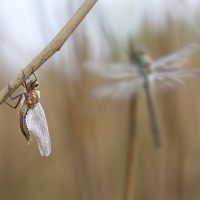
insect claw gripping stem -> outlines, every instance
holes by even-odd
[[[36,82],[37,80],[37,78],[33,70],[33,66],[32,68],[32,74],[34,75],[35,79],[33,82]]]
[[[24,87],[26,87],[26,80],[24,71],[21,69],[21,70],[23,74],[23,80],[24,78],[22,85]]]
[[[21,70],[23,74],[24,82],[26,79],[25,78],[25,74],[22,68]]]

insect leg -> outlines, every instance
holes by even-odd
[[[23,92],[14,97],[12,97],[12,95],[10,87],[9,82],[8,83],[9,95],[12,100],[16,99],[16,98],[20,97],[24,94],[27,92]]]
[[[25,89],[27,87],[26,82],[26,80],[25,75],[23,70],[21,68],[23,75],[24,81],[23,81],[22,85]]]
[[[33,82],[33,83],[37,81],[37,77],[34,72],[32,67],[32,74],[34,75],[35,79]]]
[[[8,81],[8,86],[10,98],[13,100],[17,98],[19,98],[19,99],[16,105],[14,106],[11,105],[5,101],[4,102],[9,106],[14,109],[16,109],[16,108],[19,104],[21,100],[24,93],[27,93],[25,92],[21,93],[14,97],[12,97],[10,86]]]
[[[22,96],[21,96],[18,101],[16,105],[14,106],[11,105],[5,101],[4,102],[9,106],[14,109],[16,109],[20,102],[22,98]]]

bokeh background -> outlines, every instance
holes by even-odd
[[[40,199],[97,200],[120,200],[124,198],[128,152],[130,122],[135,127],[134,150],[134,199],[143,200],[167,199],[196,200],[200,199],[200,82],[196,81],[176,90],[153,94],[154,103],[162,132],[163,142],[162,148],[156,150],[151,132],[145,99],[143,92],[136,97],[134,110],[130,111],[130,102],[116,101],[111,100],[97,101],[91,98],[91,91],[98,86],[110,82],[83,70],[81,66],[84,61],[95,60],[121,62],[128,61],[128,40],[131,35],[147,49],[152,58],[156,59],[172,52],[191,42],[200,43],[200,0],[184,0],[180,1],[168,0],[100,0],[94,7],[61,49],[36,72],[40,83],[41,101],[47,117],[52,144],[52,154],[48,157],[40,157],[36,141],[28,146],[19,128],[19,117],[17,112],[4,104],[0,108],[0,199],[20,200],[25,199]],[[61,0],[28,1],[24,0],[8,0],[0,2],[0,88],[4,88],[8,81],[17,75],[52,39],[68,21],[84,1],[80,0],[67,1]],[[191,60],[187,67],[200,67],[200,51]],[[129,121],[131,111],[134,117],[134,121]],[[24,89],[20,88],[14,94],[20,93]]]

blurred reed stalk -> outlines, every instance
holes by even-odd
[[[127,159],[126,173],[125,182],[125,192],[124,199],[127,200],[132,200],[134,196],[134,182],[135,178],[134,174],[135,170],[136,152],[137,147],[136,138],[136,117],[137,99],[135,96],[131,96],[133,97],[130,99],[129,118],[129,131],[128,140]]]

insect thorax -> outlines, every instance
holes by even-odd
[[[36,104],[39,102],[39,96],[37,91],[35,90],[30,90],[29,92],[24,94],[25,96],[25,101],[26,105],[30,108],[33,108],[35,105]]]
[[[151,74],[152,72],[151,65],[150,61],[149,63],[145,63],[141,65],[142,69],[145,73],[146,74]]]

